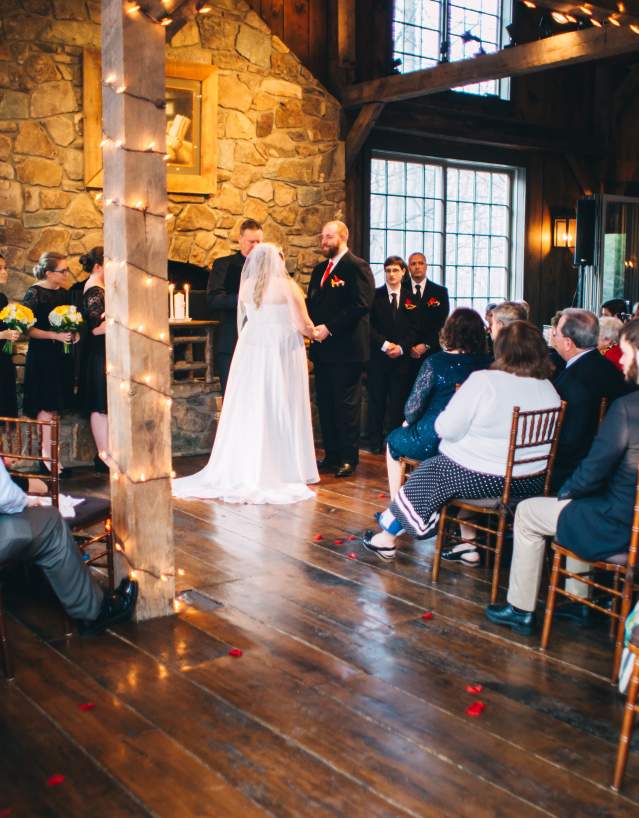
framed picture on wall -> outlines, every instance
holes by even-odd
[[[211,194],[215,193],[217,162],[217,67],[208,65],[166,62],[167,170],[167,189],[169,193],[188,193]],[[103,182],[101,141],[102,137],[102,97],[100,52],[86,48],[83,53],[83,102],[85,123],[84,134],[84,182],[88,188],[102,188]]]

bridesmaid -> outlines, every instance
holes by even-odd
[[[0,417],[17,417],[18,413],[16,385],[16,373],[11,354],[1,351],[5,341],[17,341],[20,337],[20,332],[8,329],[0,321]],[[0,286],[7,284],[8,280],[8,270],[5,258],[0,255]],[[0,291],[0,310],[8,305],[8,297]]]
[[[32,310],[36,319],[36,324],[29,332],[29,346],[26,359],[23,414],[38,420],[50,420],[61,415],[70,405],[73,397],[73,355],[64,353],[64,343],[78,343],[79,333],[59,333],[52,330],[48,316],[55,307],[69,304],[69,294],[65,287],[69,270],[65,256],[55,252],[48,252],[41,255],[33,270],[36,281],[26,292],[22,302]],[[43,434],[42,457],[50,457],[51,445],[49,430],[45,429]],[[40,472],[46,475],[49,471],[46,462],[40,462]],[[60,477],[70,477],[70,469],[61,469]]]
[[[108,466],[101,456],[108,451],[108,428],[105,339],[106,327],[103,247],[99,246],[80,257],[80,262],[89,276],[84,284],[82,310],[88,330],[82,380],[82,403],[85,413],[89,415],[91,429],[98,453],[94,460],[95,471],[108,473]]]

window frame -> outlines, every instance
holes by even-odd
[[[371,238],[371,225],[372,179],[372,160],[379,160],[434,165],[442,168],[442,223],[441,227],[442,245],[441,278],[438,282],[447,287],[448,269],[452,266],[446,264],[446,250],[448,231],[448,216],[447,212],[448,190],[447,169],[452,168],[479,171],[490,171],[506,173],[511,177],[511,193],[509,207],[509,226],[510,236],[507,261],[507,287],[506,300],[519,300],[523,299],[524,279],[524,265],[526,194],[526,168],[518,165],[509,165],[502,163],[448,158],[435,155],[428,155],[377,149],[372,149],[367,156],[368,174],[365,235],[367,251],[366,255],[370,260]],[[458,298],[462,301],[468,298],[451,291],[450,296],[453,305]],[[401,230],[404,234],[408,232],[404,226]],[[412,252],[420,252],[419,247]]]

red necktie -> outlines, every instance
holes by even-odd
[[[320,282],[320,288],[322,288],[331,272],[333,267],[333,261],[329,260],[328,264]]]

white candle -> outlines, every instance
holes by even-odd
[[[185,316],[185,297],[183,293],[177,292],[174,297],[174,316],[176,320],[184,320]]]
[[[174,291],[175,285],[171,283],[169,286],[169,319],[174,319]]]
[[[190,286],[187,282],[184,287],[185,293],[185,318],[190,319],[189,296]]]

